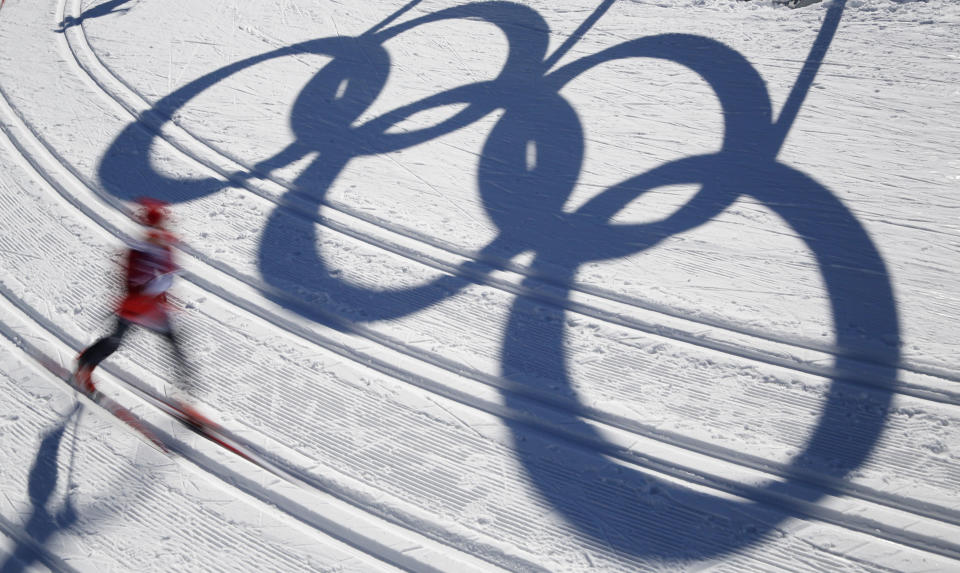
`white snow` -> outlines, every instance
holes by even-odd
[[[0,12],[0,390],[0,571],[960,571],[960,138],[960,4],[951,0],[836,0],[791,10],[772,0],[578,0],[468,3],[455,0],[197,2],[189,0],[7,0]],[[160,339],[138,332],[94,374],[101,387],[180,451],[170,457],[66,383],[76,352],[107,332],[118,290],[120,254],[139,233],[132,200],[145,194],[171,202],[184,272],[173,288],[195,380],[190,391],[199,407],[284,470],[272,474],[191,433],[145,402],[139,392],[172,392],[173,363]]]

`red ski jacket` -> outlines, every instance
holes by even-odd
[[[171,246],[177,241],[172,234],[160,229],[151,229],[148,233],[145,241],[135,245],[128,252],[126,266],[126,295],[118,310],[119,317],[156,330],[166,330],[169,326],[168,317],[169,305],[167,301],[166,292],[171,285],[173,276],[180,268],[174,263]]]

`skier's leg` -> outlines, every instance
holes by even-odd
[[[182,339],[167,316],[165,327],[158,331],[169,343],[175,356],[178,381],[177,386],[189,395],[193,394],[193,388],[190,361],[189,363],[184,352]],[[177,407],[185,417],[186,421],[200,431],[209,426],[214,426],[208,418],[200,412],[191,404],[192,400],[185,397],[177,398]]]
[[[176,364],[175,365],[177,373],[178,386],[188,393],[190,393],[190,367],[183,349],[182,339],[167,316],[165,327],[158,332],[169,342],[174,354]]]
[[[110,334],[100,339],[92,345],[80,353],[78,360],[79,366],[86,366],[92,369],[118,349],[121,343],[123,338],[131,325],[131,322],[119,317],[114,331]]]
[[[75,373],[76,380],[81,389],[87,392],[93,392],[95,388],[91,379],[92,370],[101,362],[118,349],[131,323],[123,318],[118,318],[116,327],[113,332],[99,340],[81,352],[78,358],[77,369]]]

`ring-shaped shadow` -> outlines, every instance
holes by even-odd
[[[627,553],[681,559],[704,558],[738,549],[761,538],[779,523],[760,502],[774,502],[788,514],[795,510],[787,499],[814,502],[831,489],[825,485],[846,476],[866,460],[880,435],[896,381],[895,367],[880,367],[870,410],[865,412],[836,381],[853,375],[857,366],[853,358],[878,358],[876,349],[864,344],[861,331],[885,338],[883,363],[896,364],[899,347],[899,324],[890,279],[879,252],[851,212],[828,190],[809,177],[778,162],[769,95],[761,77],[742,56],[724,45],[704,37],[672,34],[634,40],[571,63],[546,78],[552,93],[592,67],[626,58],[657,58],[680,64],[699,74],[711,87],[721,103],[726,123],[722,150],[716,154],[683,158],[659,167],[601,192],[573,213],[562,214],[559,208],[576,181],[575,175],[555,177],[528,170],[520,149],[528,141],[545,151],[553,151],[546,128],[513,115],[511,106],[492,131],[481,157],[478,177],[487,212],[503,231],[508,244],[518,243],[536,253],[531,275],[549,274],[557,284],[573,285],[576,270],[586,262],[630,256],[709,221],[743,195],[755,198],[781,217],[805,243],[815,259],[827,291],[840,356],[834,365],[835,379],[826,396],[824,410],[804,447],[786,464],[771,472],[780,478],[746,492],[754,502],[737,502],[683,488],[641,472],[618,474],[624,493],[618,503],[604,504],[590,486],[576,491],[555,465],[544,462],[544,452],[517,445],[531,482],[556,510],[582,530]],[[545,331],[531,332],[530,317],[544,314],[539,301],[518,297],[511,311],[504,340],[502,374],[522,390],[505,394],[508,404],[523,410],[526,394],[540,396],[552,390],[537,387],[537,379],[561,395],[575,393],[564,343],[564,313],[559,309],[542,321]],[[662,221],[636,225],[605,224],[630,202],[654,188],[680,184],[700,184],[700,191],[686,204]],[[742,534],[718,544],[715,537],[691,536],[691,523],[682,517],[684,507],[700,507],[742,523],[730,526]],[[567,134],[571,129],[565,102],[537,96],[536,105],[549,109],[544,114],[559,121],[558,133]],[[588,423],[563,417],[564,427],[590,444],[602,444],[604,440]],[[601,448],[577,461],[584,467],[604,467],[606,452]],[[562,146],[555,157],[545,158],[549,174],[570,157]],[[535,196],[550,184],[562,186],[550,202]],[[650,495],[630,496],[629,491],[657,492],[660,502],[651,510]],[[531,431],[522,423],[512,424],[518,434]],[[660,517],[646,521],[635,516],[652,512]],[[800,205],[817,205],[816,218]],[[856,253],[856,270],[851,270],[850,253]],[[826,474],[827,480],[817,480],[817,472]],[[621,524],[613,532],[608,523]]]
[[[184,105],[211,87],[237,73],[274,59],[309,53],[332,58],[305,87],[294,104],[290,123],[297,138],[293,143],[238,177],[264,176],[313,152],[318,154],[294,182],[281,204],[295,198],[302,209],[275,209],[268,219],[260,242],[259,268],[264,281],[276,290],[267,293],[279,303],[337,328],[327,313],[314,313],[316,298],[336,292],[338,309],[350,320],[378,320],[404,316],[433,305],[472,284],[458,275],[444,275],[423,285],[390,290],[391,298],[383,298],[383,292],[342,281],[316,250],[318,228],[314,214],[321,208],[330,185],[353,158],[406,148],[434,139],[476,121],[497,107],[500,92],[490,87],[511,84],[543,59],[548,41],[547,26],[538,13],[524,6],[503,2],[470,4],[433,13],[370,35],[312,40],[242,60],[197,79],[159,100],[150,111],[154,124],[170,121]],[[508,58],[497,79],[456,88],[402,107],[359,126],[352,125],[381,92],[390,70],[390,58],[381,44],[412,28],[449,19],[478,19],[499,27],[508,41]],[[138,121],[125,129],[111,145],[100,164],[99,175],[105,189],[117,199],[132,200],[147,188],[151,196],[174,204],[209,196],[232,184],[219,178],[175,179],[159,174],[150,164],[149,152],[159,135]],[[460,102],[468,106],[436,125],[401,133],[387,133],[390,127],[419,112]],[[467,261],[459,270],[474,274],[489,272],[489,265]],[[485,250],[505,252],[502,241],[494,240]],[[141,183],[134,191],[128,184],[132,179]]]
[[[509,2],[490,2],[449,9],[358,38],[329,38],[307,42],[237,62],[192,82],[159,101],[152,111],[165,121],[199,93],[244,68],[302,52],[333,57],[297,98],[292,115],[297,141],[253,169],[261,176],[316,151],[318,156],[295,181],[293,195],[319,209],[331,184],[355,157],[406,148],[448,134],[499,108],[505,111],[485,143],[478,168],[478,181],[485,208],[500,230],[500,236],[480,252],[507,257],[529,248],[536,251],[531,274],[549,274],[555,283],[572,287],[576,270],[585,262],[628,256],[705,223],[742,196],[754,197],[780,216],[806,244],[817,263],[827,289],[840,355],[834,366],[837,381],[853,373],[853,357],[870,356],[873,351],[850,325],[888,340],[886,365],[899,350],[899,326],[890,279],[879,253],[852,213],[826,188],[762,150],[765,143],[778,150],[767,86],[744,57],[719,42],[695,35],[662,35],[627,42],[567,65],[541,78],[546,45],[546,26],[536,12]],[[725,554],[759,540],[795,509],[782,496],[813,503],[829,491],[816,479],[817,471],[839,480],[864,463],[882,430],[891,392],[877,391],[872,412],[860,412],[834,380],[824,410],[805,447],[771,483],[747,492],[754,501],[738,502],[675,485],[638,470],[619,476],[622,495],[603,501],[588,481],[580,488],[543,461],[541,452],[518,445],[517,450],[534,486],[554,508],[580,530],[630,555],[693,560]],[[698,73],[711,86],[722,106],[725,123],[722,150],[717,154],[684,158],[609,188],[571,214],[561,210],[577,181],[583,157],[583,130],[575,111],[558,93],[566,83],[593,67],[622,58],[656,58],[678,63]],[[357,126],[352,125],[384,86],[391,62],[381,43],[416,26],[449,18],[481,18],[503,29],[511,53],[498,78],[433,95]],[[268,283],[288,293],[306,285],[313,292],[331,292],[345,307],[349,321],[366,321],[405,316],[443,300],[470,283],[464,279],[447,275],[427,284],[385,292],[340,281],[316,250],[317,228],[313,218],[277,208],[267,221],[260,253],[261,272]],[[503,342],[502,373],[516,388],[505,394],[508,405],[522,407],[522,395],[542,396],[545,389],[532,387],[522,374],[536,357],[537,377],[560,387],[559,393],[573,393],[563,341],[563,311],[542,331],[531,337],[529,317],[537,314],[537,303],[520,295],[512,307]],[[151,170],[148,155],[156,135],[135,123],[122,133],[100,164],[103,185],[118,198],[126,198],[130,173],[148,177],[143,188],[166,201],[181,202],[215,193],[225,184],[215,179],[173,180]],[[642,225],[612,225],[608,221],[629,202],[660,185],[701,183],[700,192],[686,205],[663,221]],[[389,128],[421,111],[455,103],[467,106],[439,124],[410,132],[388,133]],[[735,536],[700,535],[689,506],[722,516]],[[587,423],[577,422],[568,427],[595,445],[604,441]],[[896,384],[896,368],[881,369],[877,385],[890,391]],[[530,141],[545,152],[532,170],[523,153]],[[588,467],[608,464],[600,450],[585,453]],[[819,219],[795,205],[817,202]],[[857,304],[852,294],[868,293],[869,304]],[[842,263],[856,252],[858,271]],[[530,434],[531,428],[510,422],[516,433]],[[780,506],[780,514],[769,511],[765,502]]]
[[[898,321],[892,289],[883,261],[863,228],[836,197],[812,178],[778,163],[758,173],[727,182],[744,194],[758,199],[780,216],[807,245],[821,271],[836,329],[836,343],[843,353],[833,364],[834,379],[823,400],[825,408],[803,447],[787,464],[767,468],[778,479],[739,491],[737,484],[715,483],[723,490],[746,495],[752,502],[735,501],[679,486],[642,471],[617,473],[615,477],[621,496],[606,504],[598,485],[609,486],[609,482],[583,483],[580,489],[552,463],[545,461],[545,452],[516,445],[531,482],[552,507],[581,530],[630,555],[675,559],[701,559],[728,553],[758,541],[777,527],[783,517],[798,510],[791,500],[814,502],[833,490],[828,484],[844,478],[867,460],[883,430],[896,379],[896,367],[878,367],[875,382],[882,389],[870,392],[869,409],[864,408],[860,389],[845,387],[841,381],[857,372],[856,356],[867,356],[858,329],[885,334],[894,359],[898,351]],[[504,377],[530,390],[504,393],[507,405],[522,411],[529,406],[525,394],[536,396],[547,392],[531,380],[531,373],[558,394],[574,393],[575,386],[568,373],[572,358],[564,349],[565,314],[559,310],[543,318],[548,330],[532,337],[528,317],[543,313],[540,302],[519,296],[513,305],[504,338],[502,365]],[[731,168],[722,155],[686,158],[614,187],[580,209],[585,213],[605,203],[606,195],[636,195],[663,185],[703,182],[690,174],[721,173]],[[607,238],[617,237],[617,245],[654,245],[663,239],[703,223],[702,215],[679,212],[669,219],[645,226],[612,226]],[[580,455],[577,465],[588,468],[611,467],[606,457],[616,452],[602,447],[604,440],[590,424],[569,415],[556,421],[569,432],[596,449]],[[556,277],[559,267],[570,272],[559,281],[573,285],[576,266],[558,265],[556,252],[540,252],[532,265],[534,274],[544,266]],[[692,521],[688,507],[723,517],[723,527],[734,536],[718,540],[717,531],[703,531],[704,524]],[[807,210],[797,204],[798,195],[824,209],[819,219],[811,219]],[[584,248],[578,253],[585,261],[609,258],[609,249],[591,253]],[[529,435],[532,429],[519,421],[510,424],[516,435]],[[870,293],[869,304],[858,304],[850,293]],[[857,270],[851,269],[847,249],[858,252]],[[692,449],[712,455],[709,443]],[[779,507],[781,518],[774,517],[769,506]],[[770,189],[771,176],[776,178],[776,191]]]

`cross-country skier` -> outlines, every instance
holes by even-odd
[[[160,334],[170,342],[176,357],[181,386],[185,386],[187,374],[187,365],[181,344],[174,330],[170,315],[171,310],[166,293],[179,269],[173,258],[172,246],[176,243],[176,237],[163,226],[167,217],[166,204],[150,199],[141,199],[141,222],[148,227],[144,240],[131,246],[127,254],[125,274],[125,296],[117,311],[117,323],[113,332],[97,341],[79,354],[74,379],[79,389],[93,395],[96,391],[91,375],[97,365],[118,349],[124,337],[134,323]]]

